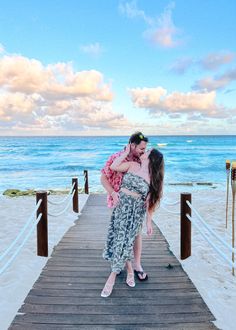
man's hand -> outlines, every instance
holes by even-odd
[[[115,191],[114,190],[111,194],[111,196],[113,200],[113,206],[116,207],[119,202],[119,193]]]

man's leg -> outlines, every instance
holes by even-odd
[[[141,262],[142,246],[142,234],[138,234],[135,239],[133,248],[134,254],[134,269],[139,270],[141,270]]]
[[[147,275],[143,270],[141,264],[142,245],[142,235],[141,233],[136,236],[136,237],[133,248],[134,254],[134,270],[138,272],[140,272],[136,275],[138,276],[140,280],[142,280],[146,279]]]

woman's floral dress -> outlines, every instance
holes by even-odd
[[[111,221],[108,230],[107,240],[105,246],[103,254],[103,258],[111,262],[111,271],[119,273],[124,268],[126,261],[131,259],[132,251],[135,238],[142,228],[142,226],[146,212],[146,206],[145,202],[149,189],[149,184],[141,177],[128,171],[123,177],[121,188],[125,188],[141,195],[141,197],[136,197],[123,193],[125,192],[120,191],[120,200],[118,205],[114,209],[111,216]]]

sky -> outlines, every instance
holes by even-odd
[[[23,135],[129,135],[135,131],[140,130],[146,135],[236,134],[236,4],[235,0],[177,0],[173,1],[159,0],[138,0],[134,1],[110,0],[20,0],[0,0],[0,136]]]

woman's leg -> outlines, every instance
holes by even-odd
[[[135,287],[134,273],[131,261],[129,260],[126,261],[127,276],[126,281],[127,285],[131,287]]]
[[[116,272],[111,272],[109,276],[101,293],[102,298],[103,297],[107,297],[110,296],[111,292],[112,294],[113,286],[114,286],[117,274]]]

